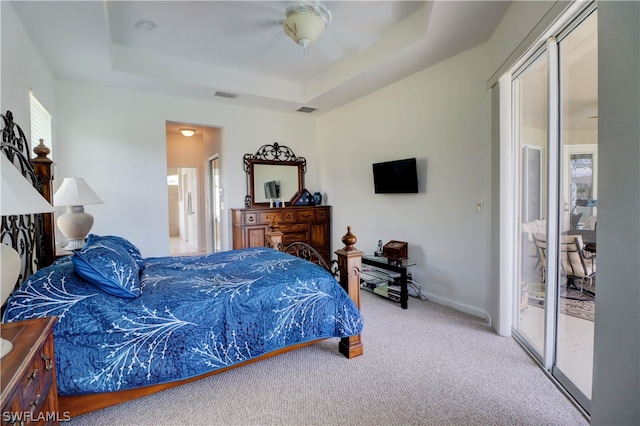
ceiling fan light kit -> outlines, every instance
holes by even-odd
[[[331,13],[323,6],[317,3],[300,2],[289,5],[286,9],[286,18],[283,23],[284,32],[294,41],[304,47],[304,55],[309,56],[308,49],[310,44],[320,36],[331,21]]]

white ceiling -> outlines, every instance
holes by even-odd
[[[510,1],[325,1],[321,3],[332,13],[332,21],[325,31],[310,47],[310,57],[304,57],[302,48],[286,36],[281,28],[285,7],[292,2],[273,1],[12,1],[13,7],[57,79],[89,82],[124,88],[294,112],[302,106],[318,108],[317,114],[337,107],[486,41],[510,5]],[[137,29],[135,23],[141,20],[150,20],[157,26],[151,31]],[[216,91],[233,93],[239,96],[233,100],[213,96]]]

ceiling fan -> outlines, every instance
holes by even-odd
[[[309,56],[309,45],[319,37],[331,22],[332,17],[330,11],[319,2],[308,2],[300,1],[288,5],[285,11],[286,18],[282,24],[284,32],[295,42],[303,47],[304,51],[304,56]]]

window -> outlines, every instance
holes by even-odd
[[[53,158],[52,139],[52,116],[38,100],[30,89],[30,109],[31,123],[30,121],[31,129],[31,142],[32,148],[38,145],[41,138],[43,140],[45,145],[51,149],[50,158]]]

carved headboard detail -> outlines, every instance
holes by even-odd
[[[2,216],[0,226],[0,243],[5,243],[14,248],[20,256],[22,261],[21,270],[18,283],[22,282],[38,269],[51,264],[55,258],[55,246],[53,213],[12,216]],[[38,157],[31,161],[29,152],[30,146],[20,126],[13,121],[13,114],[8,110],[2,117],[2,141],[0,145],[1,155],[5,155],[24,177],[37,190],[51,203],[52,197],[52,162],[47,156],[50,151],[41,141],[39,146],[34,149]]]

